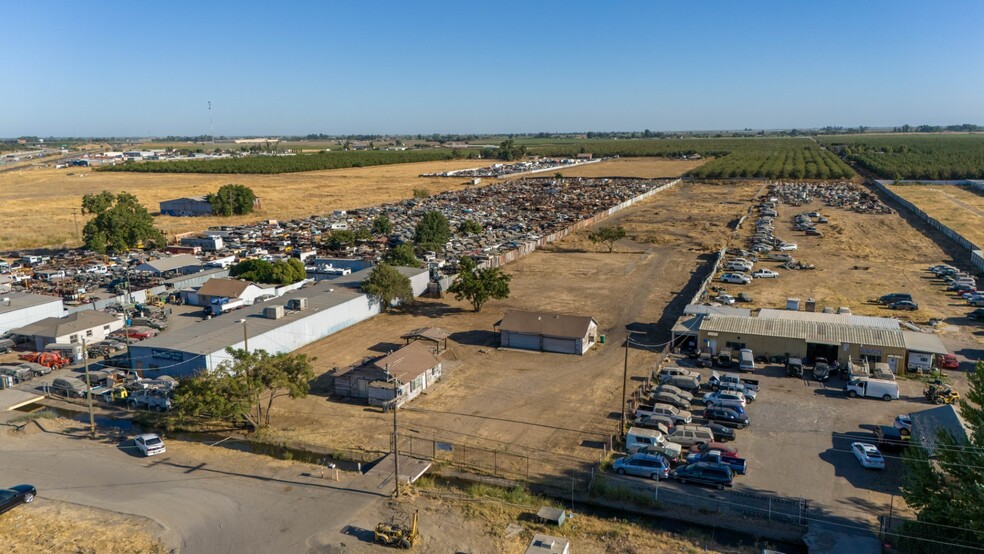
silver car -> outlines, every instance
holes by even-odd
[[[669,476],[670,464],[663,456],[642,454],[636,454],[616,459],[613,464],[613,468],[615,472],[621,475],[631,475],[649,478],[655,480],[665,479]]]

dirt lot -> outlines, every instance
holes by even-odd
[[[433,193],[463,188],[467,178],[421,178],[419,174],[482,166],[487,160],[454,160],[272,175],[214,175],[96,172],[86,168],[30,169],[0,173],[0,219],[8,223],[0,233],[0,250],[42,247],[73,247],[81,243],[76,239],[76,219],[72,210],[79,208],[82,195],[107,190],[132,192],[154,213],[160,201],[183,196],[205,195],[228,183],[238,183],[250,186],[261,199],[263,208],[251,216],[220,218],[186,218],[157,216],[157,225],[168,234],[200,230],[213,225],[233,225],[265,219],[286,219],[374,205],[410,197],[415,189],[425,189]],[[564,173],[573,176],[580,170],[602,171],[591,175],[620,175],[651,178],[676,176],[700,163],[643,158],[617,160],[596,164]],[[79,214],[77,219],[80,230],[88,218]],[[483,184],[495,183],[496,179],[483,179]]]
[[[914,204],[931,216],[961,234],[968,240],[979,246],[984,246],[984,195],[968,187],[949,185],[904,185],[892,187],[892,191]]]
[[[0,516],[0,550],[10,554],[47,552],[52,553],[123,552],[137,554],[163,553],[168,551],[156,536],[160,534],[160,528],[148,520],[141,518],[38,497],[32,504],[19,507]]]
[[[467,305],[452,298],[425,300],[408,313],[379,316],[304,348],[303,352],[317,357],[316,368],[322,373],[398,347],[402,333],[421,326],[440,326],[452,333],[444,381],[401,413],[401,425],[418,436],[519,453],[553,463],[598,459],[605,437],[616,432],[621,393],[624,326],[634,323],[649,331],[662,318],[665,307],[690,280],[705,247],[719,247],[728,235],[727,223],[739,216],[745,205],[732,203],[737,199],[749,201],[759,187],[688,185],[662,192],[646,202],[616,215],[609,223],[623,223],[643,243],[628,239],[617,244],[615,253],[602,252],[586,239],[587,229],[505,267],[512,278],[510,299],[490,302],[481,313],[472,313]],[[325,447],[387,449],[391,417],[361,404],[347,404],[313,395],[304,400],[280,404],[274,422],[273,437]],[[593,315],[608,340],[583,357],[498,350],[493,325],[508,308]],[[656,355],[633,349],[630,369],[635,376],[644,375]],[[692,213],[703,213],[711,222],[695,223]],[[531,472],[550,470],[532,463]]]
[[[939,326],[946,333],[956,333],[981,342],[984,338],[973,334],[974,325],[965,330],[958,327],[971,323],[963,317],[972,309],[964,301],[945,291],[942,281],[934,279],[927,267],[939,263],[955,263],[952,256],[897,214],[885,215],[867,215],[825,206],[816,202],[802,207],[779,205],[775,236],[798,245],[798,249],[789,253],[796,259],[816,266],[816,270],[789,270],[781,268],[781,262],[760,261],[755,267],[772,269],[780,273],[779,279],[755,279],[750,285],[718,284],[734,295],[743,292],[752,294],[754,301],[742,307],[784,308],[787,298],[816,299],[818,308],[847,306],[856,314],[898,318],[925,326],[931,318],[942,318],[946,323],[957,324]],[[798,213],[815,210],[827,217],[830,223],[817,225],[824,237],[807,236],[802,232],[793,230],[792,218]],[[920,306],[920,310],[905,312],[894,311],[870,301],[892,292],[909,292]],[[753,235],[756,215],[752,214],[741,233],[743,239]],[[734,244],[746,249],[748,243],[743,240]]]

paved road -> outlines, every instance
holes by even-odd
[[[219,450],[199,445],[188,446],[171,440],[167,454],[148,459],[132,454],[132,441],[115,444],[56,434],[38,433],[22,438],[4,437],[0,444],[0,461],[4,483],[31,483],[38,487],[40,496],[146,517],[159,523],[165,530],[164,540],[180,552],[197,553],[302,552],[353,539],[339,534],[354,517],[384,497],[358,488],[365,487],[364,477],[344,477],[339,482],[303,475],[307,466],[267,461],[259,457]]]

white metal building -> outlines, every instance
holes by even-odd
[[[58,318],[64,316],[64,306],[61,298],[57,297],[18,292],[5,292],[0,297],[0,334],[5,333],[10,330],[28,325],[47,318]]]
[[[195,273],[201,271],[203,265],[200,259],[194,256],[187,254],[177,255],[148,261],[138,265],[133,269],[134,271],[145,272],[155,275],[171,275]]]

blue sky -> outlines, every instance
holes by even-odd
[[[388,133],[475,133],[610,130],[690,130],[973,123],[984,124],[984,2],[836,1],[581,2],[577,1],[403,2],[204,2],[179,0],[170,2],[24,1],[5,5],[0,20],[0,136],[102,136],[195,135],[209,132],[208,101],[212,101],[216,135]]]

